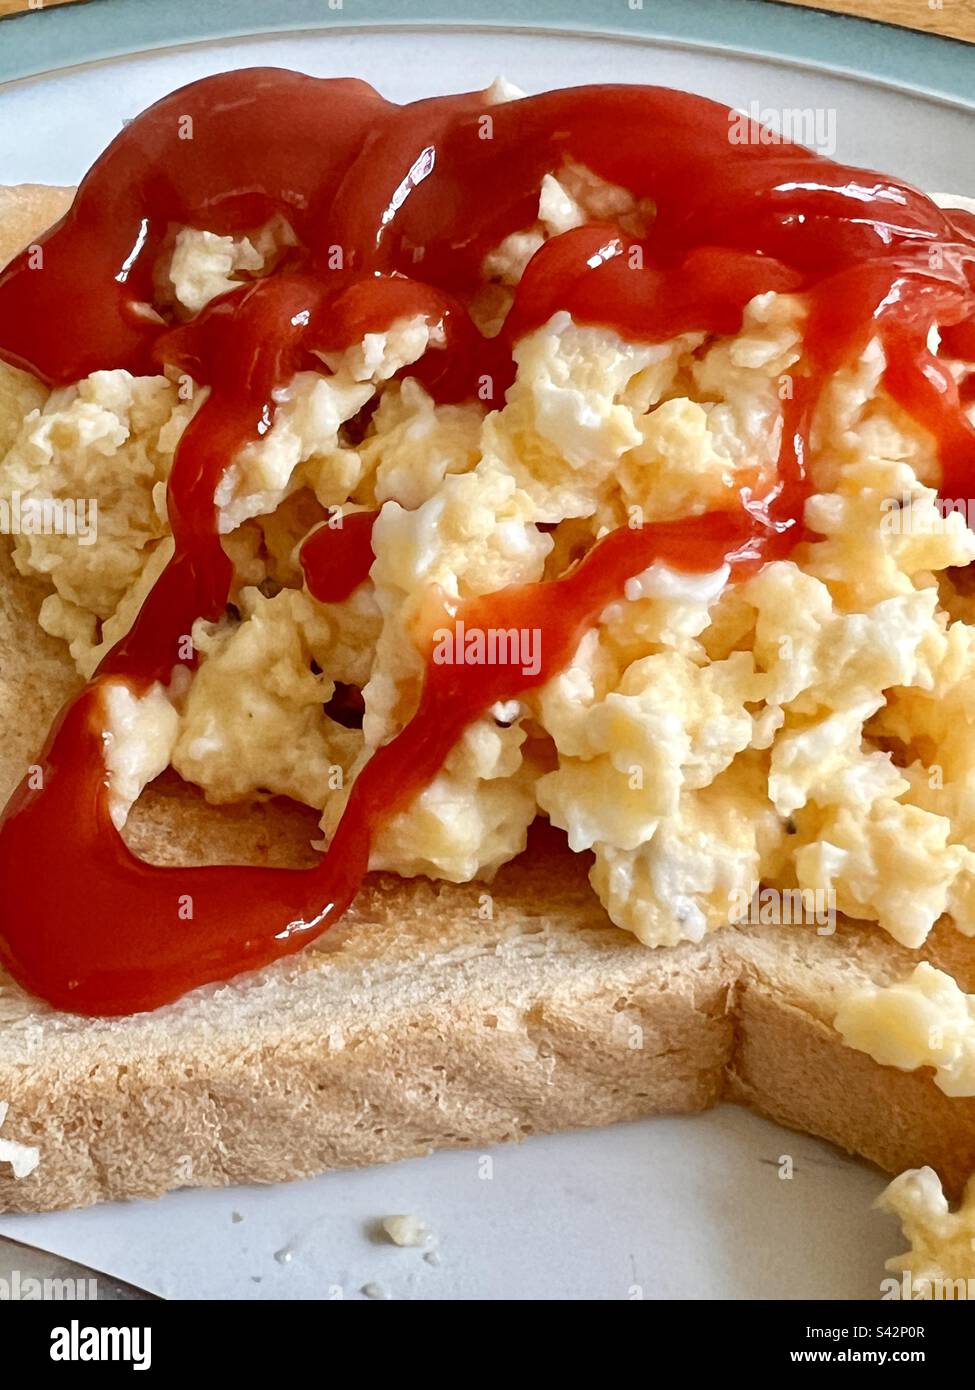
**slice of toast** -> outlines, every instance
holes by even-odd
[[[587,857],[572,855],[554,832],[538,830],[528,851],[495,879],[487,916],[482,885],[458,886],[372,875],[345,921],[301,954],[222,986],[205,988],[155,1013],[105,1021],[52,1012],[0,973],[0,1101],[10,1105],[0,1138],[37,1147],[40,1163],[19,1181],[0,1164],[0,1211],[44,1210],[114,1198],[157,1195],[173,1188],[304,1177],[331,1167],[381,1162],[452,1145],[486,1145],[538,1132],[597,1125],[656,1113],[700,1111],[723,1098],[740,1101],[785,1124],[828,1138],[892,1171],[931,1163],[954,1194],[975,1167],[975,1100],[948,1099],[927,1070],[904,1074],[845,1046],[831,1025],[839,992],[856,982],[888,983],[908,973],[918,958],[870,926],[840,921],[835,936],[819,936],[813,927],[728,928],[695,945],[652,951],[611,925],[586,881]],[[219,812],[168,776],[146,791],[126,830],[135,851],[158,862],[308,863],[317,826],[314,815],[284,802]],[[18,574],[0,537],[0,800],[4,801],[36,754],[59,704],[79,684],[65,650],[36,624],[41,589]],[[0,263],[62,212],[71,190],[0,189]],[[942,922],[923,953],[975,989],[975,945]]]

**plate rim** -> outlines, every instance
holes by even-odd
[[[89,0],[0,18],[0,85],[19,83],[111,61],[230,40],[321,33],[457,31],[475,33],[508,32],[606,38],[720,52],[758,59],[764,58],[907,92],[966,109],[975,109],[975,90],[971,81],[975,47],[948,37],[887,26],[876,21],[759,0],[665,0],[618,0],[610,17],[602,0],[534,0],[530,18],[526,18],[523,0],[494,0],[490,16],[477,0],[279,0],[270,13],[265,0],[124,0]]]

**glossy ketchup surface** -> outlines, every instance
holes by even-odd
[[[309,534],[300,547],[300,561],[309,592],[321,602],[342,602],[367,578],[373,561],[372,531],[379,512],[361,511],[344,516],[338,513],[332,522],[326,522]]]
[[[928,342],[934,324],[954,357],[975,359],[975,226],[964,213],[941,212],[918,192],[878,174],[847,168],[791,144],[731,140],[733,117],[723,105],[659,88],[591,86],[489,107],[480,93],[393,106],[365,85],[261,68],[203,80],[162,100],[126,128],[86,176],[66,217],[0,275],[0,356],[58,385],[103,368],[185,371],[210,391],[178,445],[167,496],[176,552],[126,635],[58,720],[37,766],[13,795],[0,824],[0,960],[23,985],[61,1008],[98,1015],[154,1008],[197,986],[266,964],[314,939],[348,908],[366,871],[375,831],[430,782],[467,725],[495,703],[540,685],[568,663],[581,637],[631,579],[657,560],[688,571],[747,570],[789,549],[801,531],[810,420],[823,382],[878,336],[886,352],[885,389],[937,439],[947,488],[968,487],[975,446],[953,373]],[[636,341],[661,342],[681,332],[737,333],[747,301],[766,290],[801,294],[808,304],[801,359],[791,375],[776,477],[742,493],[740,509],[609,534],[563,577],[460,602],[452,616],[466,628],[531,628],[539,633],[540,668],[429,663],[416,714],[360,771],[329,849],[311,869],[148,866],[130,852],[112,823],[104,750],[112,683],[139,694],[172,675],[195,619],[224,613],[233,575],[219,540],[214,490],[234,456],[272,426],[275,395],[300,370],[327,371],[322,359],[403,318],[422,315],[431,327],[431,347],[412,369],[439,401],[474,397],[498,405],[513,376],[512,346],[559,309]],[[467,313],[488,249],[535,220],[540,179],[572,159],[655,207],[643,241],[610,226],[585,226],[548,241],[530,261],[501,334],[482,339]],[[299,238],[267,277],[242,285],[184,324],[149,314],[159,265],[180,225],[238,234],[281,214]],[[309,591],[324,602],[342,601],[369,574],[373,513],[358,512],[310,534],[300,553]]]

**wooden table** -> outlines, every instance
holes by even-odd
[[[0,0],[0,16],[36,9],[48,8],[52,5],[74,2],[72,0],[45,0],[43,5],[32,3],[28,0]]]
[[[800,4],[805,7],[857,16],[911,29],[922,30],[975,43],[975,0],[919,0],[781,0],[782,3]]]
[[[927,31],[975,43],[975,0],[778,0],[780,2],[878,20],[901,27]],[[65,3],[79,3],[83,0],[43,0],[42,4],[35,0],[0,0],[0,16]]]

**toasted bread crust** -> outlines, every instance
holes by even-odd
[[[975,1100],[950,1100],[934,1085],[932,1072],[898,1073],[845,1046],[830,1025],[839,991],[856,981],[890,982],[918,959],[869,926],[842,922],[831,938],[807,928],[727,928],[698,945],[652,951],[612,926],[586,883],[586,857],[570,855],[556,835],[539,832],[525,855],[492,884],[492,915],[485,917],[480,887],[373,876],[343,923],[305,952],[254,975],[199,991],[157,1013],[113,1020],[82,1019],[48,1010],[0,972],[0,1099],[10,1106],[2,1137],[38,1146],[41,1163],[21,1181],[0,1171],[0,1211],[45,1210],[122,1197],[155,1196],[176,1187],[297,1179],[332,1167],[382,1162],[447,1146],[474,1145],[660,1113],[691,1112],[729,1098],[863,1155],[891,1172],[927,1162],[956,1193],[975,1164]],[[172,778],[146,792],[126,832],[136,851],[159,862],[310,863],[315,817],[283,802],[218,813]],[[13,569],[8,542],[0,540],[0,796],[4,801],[37,751],[58,706],[79,684],[62,646],[42,633],[36,620],[40,589]],[[63,211],[71,191],[28,187],[0,191],[0,263]],[[943,923],[923,954],[975,987],[975,945]]]

